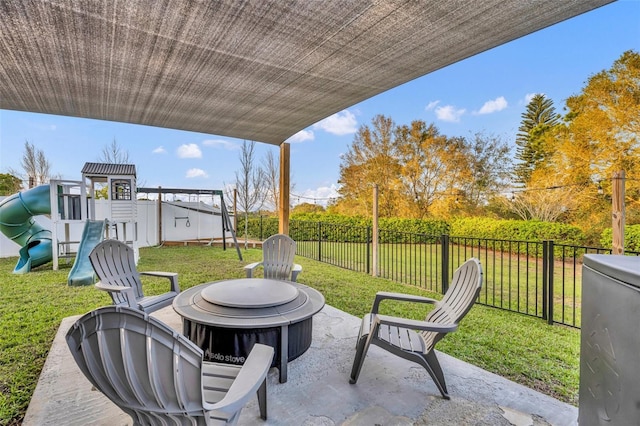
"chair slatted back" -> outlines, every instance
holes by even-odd
[[[426,316],[426,321],[442,324],[458,324],[461,320],[469,311],[477,299],[482,285],[482,269],[478,260],[472,257],[459,267],[454,273],[450,286],[442,299],[438,302],[433,310]],[[427,345],[426,351],[432,350],[433,346],[446,334],[426,331],[421,333],[424,338]]]
[[[127,245],[117,240],[108,239],[103,241],[97,245],[89,255],[90,261],[100,281],[106,284],[124,287],[133,287],[136,299],[142,298],[143,294],[140,276],[136,268],[133,249]],[[127,304],[126,300],[122,294],[111,294],[114,299],[114,304]]]
[[[266,239],[263,243],[263,265],[265,278],[283,280],[289,280],[294,260],[296,249],[296,245],[295,241],[286,235],[280,234],[276,234]]]
[[[107,306],[88,313],[76,322],[67,333],[67,343],[76,362],[88,380],[111,400],[141,424],[205,424],[209,421],[202,405],[202,351],[186,338],[156,319],[138,310],[123,306]]]

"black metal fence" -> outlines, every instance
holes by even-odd
[[[442,235],[437,236],[384,230],[379,230],[377,267],[376,276],[419,287],[433,292],[444,293],[455,269],[470,257],[478,257],[483,267],[483,286],[478,303],[497,308],[541,318],[552,324],[556,323],[579,328],[582,290],[582,259],[585,254],[594,253],[610,254],[612,250],[603,248],[557,244],[552,241],[524,241],[491,239]],[[290,221],[289,235],[297,242],[297,254],[302,256],[347,269],[372,274],[374,265],[371,227],[359,227],[341,224],[300,221]],[[266,225],[261,218],[258,238],[263,239],[274,233],[272,224]],[[640,255],[638,252],[629,252],[630,255]]]

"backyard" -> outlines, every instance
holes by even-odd
[[[62,264],[60,271],[51,271],[49,264],[23,276],[11,274],[15,258],[0,259],[0,269],[4,277],[0,286],[3,301],[0,310],[0,425],[18,425],[25,413],[55,333],[62,318],[80,314],[111,302],[108,296],[92,287],[69,287],[66,282],[70,264]],[[465,319],[461,328],[439,343],[438,349],[460,359],[577,406],[579,366],[579,331],[571,328],[547,325],[544,321],[524,315],[476,305]],[[261,249],[250,249],[243,252],[244,262],[239,261],[235,251],[218,248],[189,246],[189,247],[142,248],[139,270],[168,270],[178,272],[182,290],[207,281],[244,276],[242,265],[261,259]],[[359,317],[369,310],[374,293],[381,290],[440,296],[415,287],[343,269],[298,256],[295,260],[305,268],[298,281],[322,291],[327,304]],[[384,311],[422,319],[425,312],[416,307],[391,305]],[[157,282],[147,277],[145,284],[147,293],[160,292],[166,281]]]

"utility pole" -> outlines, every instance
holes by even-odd
[[[612,184],[612,254],[617,255],[624,255],[624,237],[625,215],[625,171],[618,171],[613,173]]]

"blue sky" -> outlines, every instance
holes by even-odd
[[[443,134],[450,136],[469,136],[478,132],[501,137],[512,145],[528,98],[534,93],[543,93],[553,100],[558,112],[562,112],[567,97],[579,93],[591,75],[608,68],[627,49],[640,50],[640,0],[621,0],[454,64],[355,105],[304,130],[290,139],[293,193],[292,202],[321,202],[334,195],[339,176],[340,156],[347,151],[359,126],[370,123],[376,114],[388,115],[398,124],[407,124],[416,119],[435,124]],[[10,167],[19,171],[25,140],[44,151],[52,166],[52,173],[76,181],[85,162],[97,161],[103,148],[115,139],[120,147],[128,151],[131,162],[136,164],[139,179],[146,186],[219,189],[235,181],[235,171],[240,170],[239,151],[242,140],[213,135],[136,125],[50,115],[0,110],[0,172],[6,173]],[[257,157],[262,158],[271,149],[278,159],[279,147],[257,143]]]

